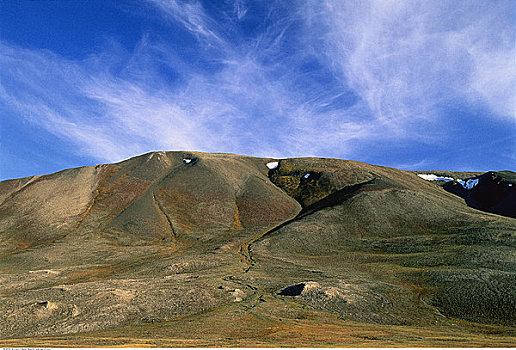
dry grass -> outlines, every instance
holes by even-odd
[[[275,171],[278,187],[267,178],[266,160],[235,156],[157,152],[112,165],[66,171],[36,180],[1,183],[7,199],[0,207],[0,237],[7,253],[0,256],[0,271],[3,284],[0,290],[0,347],[272,347],[508,347],[516,345],[516,330],[510,319],[516,293],[512,281],[514,254],[514,220],[466,208],[462,200],[409,172],[354,162],[310,158],[283,160]],[[310,281],[315,289],[298,296],[277,296],[278,291],[288,286]],[[482,319],[475,319],[478,308],[486,306],[495,311]],[[184,164],[183,157],[198,159],[191,167]],[[45,223],[61,225],[63,221],[72,223],[57,230]],[[42,198],[52,193],[52,201],[46,204]],[[51,269],[57,273],[29,273]]]
[[[0,340],[0,346],[7,347],[186,347],[513,347],[516,342],[516,334],[507,335],[507,329],[498,328],[493,326],[477,326],[475,332],[467,331],[465,327],[473,327],[457,320],[458,325],[450,329],[439,327],[413,327],[371,324],[340,320],[334,316],[324,313],[299,309],[295,318],[289,318],[282,314],[285,307],[277,301],[268,299],[267,301],[258,305],[250,312],[242,313],[242,306],[229,305],[198,314],[169,320],[158,324],[141,325],[137,327],[125,327],[111,330],[64,336]],[[504,332],[502,337],[496,332]]]

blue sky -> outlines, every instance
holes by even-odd
[[[516,1],[361,1],[315,0],[311,1],[235,0],[204,1],[156,0],[122,1],[92,0],[0,1],[0,179],[48,173],[71,167],[118,161],[153,150],[190,150],[233,153],[269,157],[317,156],[349,159],[410,170],[436,169],[449,170],[513,170],[516,163],[516,82],[515,45]]]

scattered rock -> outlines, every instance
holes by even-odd
[[[239,302],[243,300],[244,297],[245,299],[246,294],[241,290],[237,288],[238,289],[235,289],[231,292],[230,293],[234,298],[233,302]]]

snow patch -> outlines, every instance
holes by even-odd
[[[305,179],[306,179],[310,177],[310,173],[308,173],[303,176]]]
[[[278,167],[279,163],[280,162],[276,161],[274,162],[270,162],[266,164],[267,168],[273,170],[271,169],[276,169]]]
[[[478,184],[479,180],[477,179],[469,179],[466,181],[459,181],[464,188],[470,190]]]
[[[454,178],[435,175],[436,174],[418,174],[418,176],[426,180],[431,181],[442,181],[449,182],[454,180]],[[477,179],[469,179],[466,181],[460,179],[456,179],[457,182],[461,184],[464,188],[470,190],[478,184],[479,180]]]
[[[184,158],[183,161],[185,164],[190,164],[192,161],[192,159],[188,158]]]
[[[431,181],[447,181],[445,182],[453,181],[454,179],[450,177],[436,176],[438,175],[432,174],[418,174],[418,176],[426,180]]]

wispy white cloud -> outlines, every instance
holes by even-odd
[[[243,0],[235,0],[233,6],[234,4],[234,11],[238,19],[241,20],[246,14],[248,10],[248,9],[245,4],[245,1]]]
[[[399,136],[411,131],[416,131],[411,124],[421,125],[420,120],[430,123],[441,120],[438,113],[443,103],[453,103],[484,104],[495,116],[514,119],[516,90],[514,13],[515,9],[514,3],[503,1],[490,2],[466,1],[372,1],[324,1],[306,8],[305,21],[316,36],[312,42],[322,38],[322,45],[313,44],[320,47],[321,56],[340,73],[343,80],[361,97],[377,121]]]
[[[292,98],[281,82],[270,80],[262,66],[250,58],[237,60],[233,58],[221,71],[209,76],[191,73],[179,86],[167,87],[151,69],[141,68],[147,71],[144,79],[135,78],[134,73],[128,78],[111,74],[109,69],[97,67],[97,60],[93,58],[86,62],[74,62],[49,52],[27,50],[3,44],[2,51],[8,54],[2,57],[1,65],[10,71],[9,78],[13,85],[2,88],[0,95],[1,100],[49,131],[76,144],[78,153],[86,153],[98,159],[109,161],[118,160],[153,149],[184,149],[233,152],[261,155],[291,155],[301,150],[303,142],[319,143],[309,139],[316,128],[317,121],[307,106]],[[131,57],[130,62],[147,62],[145,58]],[[137,55],[153,55],[139,48]]]
[[[201,3],[197,1],[190,1],[188,2],[176,0],[146,0],[156,6],[164,13],[165,18],[175,23],[181,24],[182,26],[199,39],[210,45],[213,43],[217,43],[221,44],[225,42],[221,36],[221,25],[215,21],[208,15],[206,13]]]
[[[479,104],[490,111],[490,117],[514,118],[514,34],[503,9],[511,6],[501,2],[479,9],[468,3],[382,1],[308,2],[286,10],[280,2],[271,2],[259,30],[250,37],[236,37],[238,22],[222,23],[210,15],[199,1],[147,0],[172,26],[179,26],[195,37],[200,67],[166,43],[144,35],[134,50],[127,52],[114,43],[84,60],[71,60],[50,51],[26,49],[6,43],[1,43],[0,64],[4,72],[0,92],[0,101],[36,124],[75,144],[77,153],[84,153],[103,161],[114,161],[155,149],[184,149],[281,157],[286,156],[314,155],[354,158],[369,142],[409,139],[430,143],[443,136],[442,125],[446,120],[440,112],[446,103]],[[251,16],[249,8],[243,0],[235,0],[229,10],[242,23]],[[203,60],[216,69],[202,67]]]
[[[164,43],[152,42],[145,35],[134,51],[121,58],[111,57],[123,55],[116,46],[111,54],[108,50],[91,56],[85,61],[72,61],[50,52],[24,49],[3,43],[2,66],[13,71],[8,78],[14,85],[8,89],[4,89],[1,98],[5,104],[9,99],[20,112],[36,116],[32,121],[59,136],[68,139],[78,145],[78,151],[106,161],[114,161],[153,149],[184,149],[232,152],[259,155],[287,156],[325,153],[338,143],[340,152],[345,151],[344,135],[349,138],[359,137],[363,128],[351,122],[339,124],[326,129],[320,128],[322,124],[334,124],[337,119],[335,111],[320,113],[317,107],[329,104],[325,99],[316,97],[307,102],[299,93],[289,89],[296,73],[285,69],[281,76],[276,76],[277,66],[262,63],[263,59],[281,49],[281,41],[288,23],[271,26],[263,33],[241,47],[231,46],[215,28],[199,3],[191,2],[183,7],[177,1],[155,2],[169,17],[197,35],[204,45],[222,44],[217,59],[223,67],[210,74],[195,70]],[[155,69],[155,64],[163,64],[180,75],[178,83],[170,85]],[[111,70],[110,64],[123,67]],[[237,2],[238,8],[243,11],[241,2]]]

